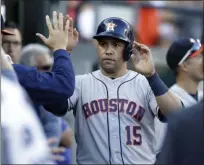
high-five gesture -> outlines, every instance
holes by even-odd
[[[68,20],[66,20],[66,23],[64,23],[64,21],[62,13],[59,13],[59,16],[55,10],[53,13],[53,26],[48,15],[46,17],[46,22],[48,29],[49,33],[49,37],[47,38],[41,34],[37,33],[36,35],[53,51],[57,50],[58,49],[65,49],[66,51],[66,48],[68,44],[68,39],[69,38],[64,36],[68,36],[68,32],[70,24],[70,21]],[[65,26],[63,25],[65,24]]]
[[[69,52],[71,53],[73,49],[77,44],[79,39],[79,34],[77,30],[76,29],[75,27],[74,29],[74,23],[72,18],[68,15],[64,17],[64,22],[65,24],[66,22],[68,19],[70,22],[69,26],[68,35],[69,41],[66,48],[68,52]],[[66,25],[64,24],[64,26]]]
[[[155,69],[153,60],[151,52],[149,48],[145,45],[135,42],[133,44],[133,54],[131,56],[132,61],[137,72],[147,77],[153,75],[155,73]]]

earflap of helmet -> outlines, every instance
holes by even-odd
[[[130,43],[128,43],[125,48],[124,51],[124,56],[123,57],[125,61],[128,61],[129,60],[132,53],[132,42]]]
[[[131,32],[129,37],[130,41],[129,44],[128,42],[124,50],[124,56],[123,56],[125,61],[128,61],[130,58],[132,54],[132,50],[134,39],[133,29],[131,27]]]

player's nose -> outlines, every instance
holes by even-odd
[[[111,46],[108,46],[106,50],[106,53],[105,54],[109,56],[109,55],[113,55],[113,50]]]

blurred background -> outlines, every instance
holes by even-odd
[[[203,1],[139,1],[135,0],[107,1],[99,1],[81,0],[75,1],[43,0],[1,0],[1,13],[6,21],[11,21],[18,25],[21,35],[21,43],[23,47],[31,43],[40,43],[40,40],[35,35],[36,31],[46,35],[48,34],[45,24],[45,14],[52,16],[52,11],[55,10],[64,14],[68,14],[74,19],[75,25],[80,35],[80,40],[78,45],[74,50],[71,58],[73,62],[76,74],[83,74],[98,69],[97,57],[92,38],[96,31],[98,24],[104,19],[111,16],[121,17],[133,25],[135,32],[135,36],[137,41],[147,45],[151,48],[157,71],[167,86],[171,86],[175,81],[173,75],[166,65],[166,53],[169,46],[175,39],[183,37],[191,37],[200,39],[203,31]],[[71,111],[65,117],[74,130],[73,126],[74,124],[74,119]],[[72,163],[75,163],[75,154],[76,144],[74,143],[72,147]],[[130,61],[128,66],[131,70],[133,68]],[[202,82],[200,87],[202,90]]]

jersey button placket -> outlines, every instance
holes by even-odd
[[[114,155],[114,164],[122,164],[122,161],[120,152],[115,152]]]
[[[111,146],[112,146],[111,148],[113,164],[121,163],[119,158],[117,157],[120,156],[120,147],[119,134],[118,120],[118,116],[117,112],[118,110],[118,106],[115,112],[109,112],[109,122],[110,136]],[[112,82],[111,86],[110,84],[108,91],[109,89],[109,100],[113,99],[117,99],[117,83],[113,82]],[[119,154],[116,158],[116,153],[119,153]],[[116,103],[111,103],[114,104]]]

